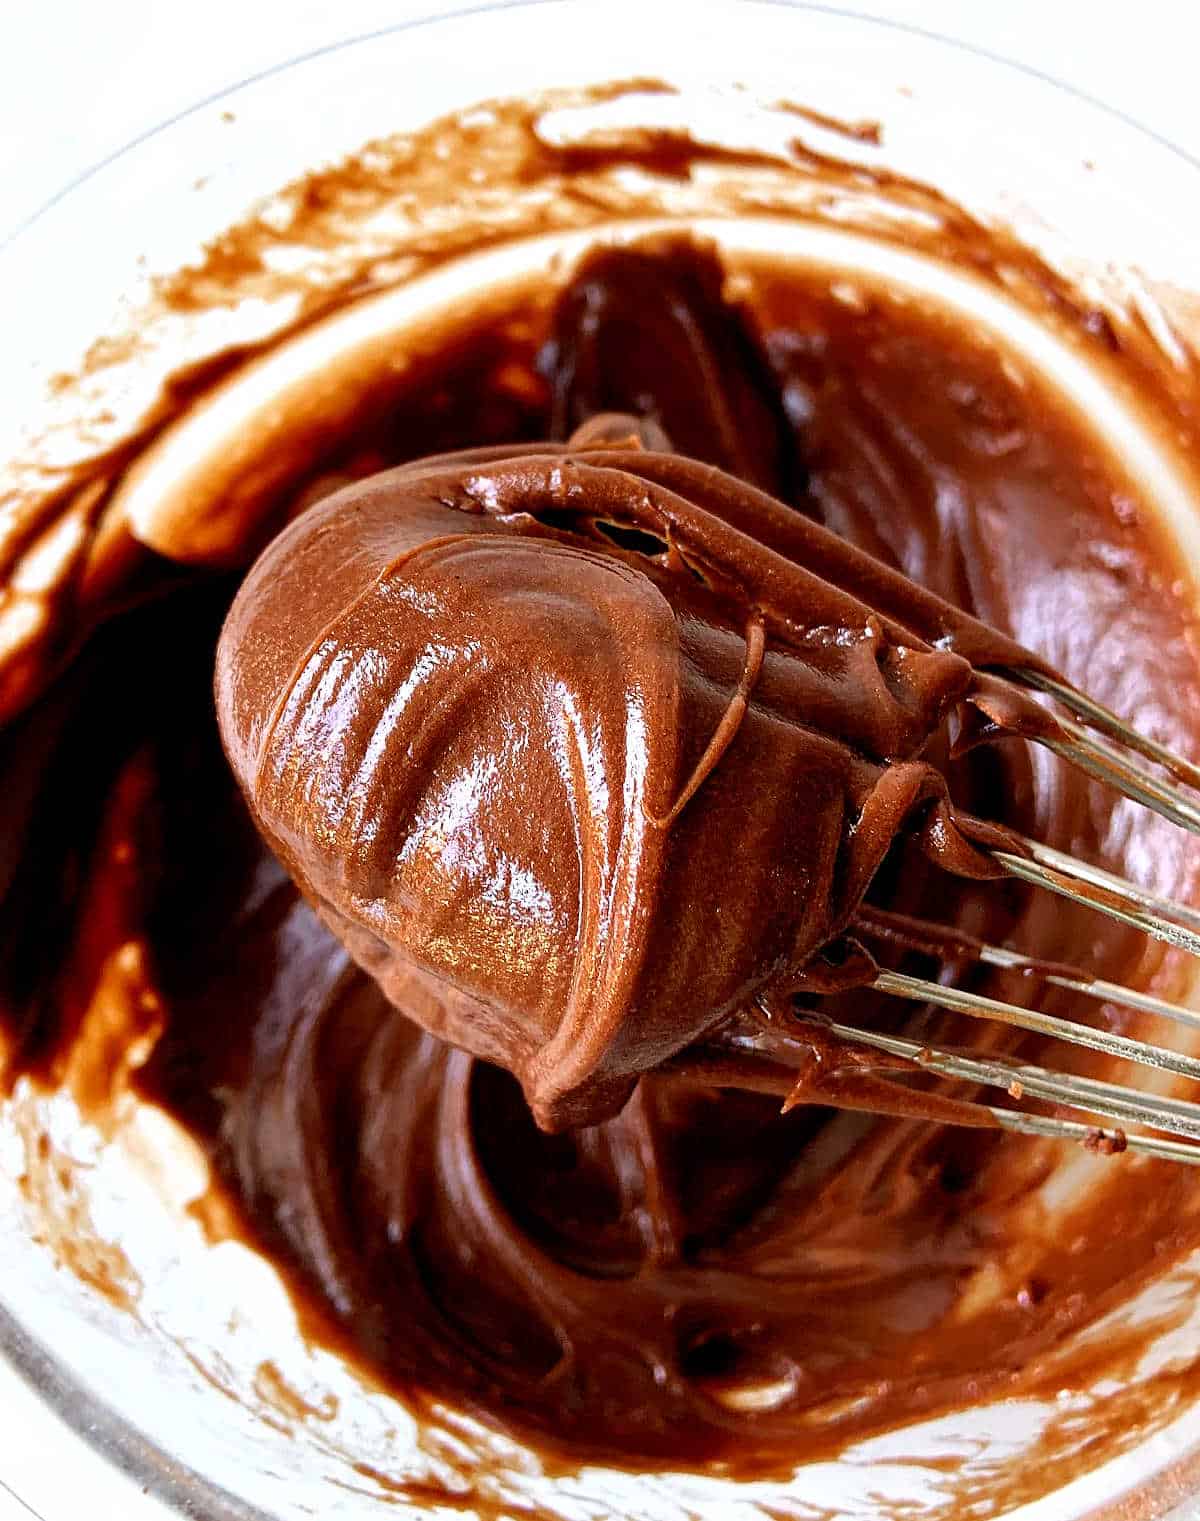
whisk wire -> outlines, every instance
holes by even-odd
[[[1084,724],[1120,744],[1130,751],[1161,766],[1179,781],[1200,790],[1200,766],[1136,729],[1105,706],[1069,684],[1033,669],[1007,669],[998,673],[1015,685],[1047,694]]]
[[[1200,1103],[1001,1057],[984,1057],[810,1016],[828,1034],[951,1079],[1005,1090],[1014,1101],[1025,1097],[1072,1108],[1120,1127],[1112,1136],[1078,1120],[967,1101],[960,1123],[986,1122],[1023,1135],[1079,1141],[1105,1151],[1128,1151],[1200,1166]],[[1038,672],[1014,669],[996,673],[1010,684],[1045,694],[1069,713],[1037,740],[1075,767],[1186,830],[1200,835],[1200,796],[1189,796],[1185,788],[1200,789],[1200,767],[1131,727],[1103,705],[1061,681]],[[1023,853],[993,848],[992,857],[1009,875],[1086,907],[1200,958],[1200,911],[1033,839],[1019,837]],[[881,970],[870,984],[878,991],[1039,1034],[1177,1078],[1200,1081],[1200,1058],[1110,1030],[897,971]],[[1200,1012],[1147,993],[898,915],[866,907],[854,928],[948,960],[964,957],[996,967],[1033,973],[1047,984],[1200,1029]],[[1167,1134],[1125,1133],[1129,1123]]]
[[[1091,776],[1177,825],[1194,833],[1200,833],[1200,808],[1177,787],[1152,775],[1149,771],[1132,763],[1113,746],[1091,736],[1073,720],[1059,716],[1058,727],[1068,736],[1065,742],[1046,737],[1040,742]]]
[[[1083,1111],[1120,1127],[1134,1123],[1184,1140],[1119,1132],[1102,1140],[1102,1150],[1126,1150],[1200,1166],[1200,1134],[1200,1103],[1002,1058],[982,1058],[888,1034],[836,1023],[824,1026],[838,1038],[902,1058],[940,1075]],[[1009,678],[1051,696],[1081,720],[1058,718],[1063,739],[1042,741],[1071,764],[1189,831],[1200,833],[1200,805],[1177,786],[1130,759],[1131,751],[1192,785],[1200,786],[1200,768],[1138,733],[1098,703],[1062,683],[1035,673],[1013,673]],[[1030,838],[1021,838],[1026,855],[994,849],[993,857],[1010,875],[1092,909],[1200,958],[1200,911]],[[1157,1044],[905,973],[883,970],[873,980],[875,990],[1036,1033],[1176,1077],[1200,1081],[1200,1059]],[[1200,1028],[1200,1013],[1156,996],[981,942],[968,942],[949,931],[941,934],[947,953],[962,952],[987,965],[1035,973],[1047,984]],[[1015,1133],[1096,1143],[1096,1130],[1080,1121],[981,1104],[996,1124]],[[930,930],[930,949],[939,938],[936,928],[867,910],[862,928],[903,940],[906,930]],[[1101,732],[1103,739],[1085,732],[1084,724]]]
[[[1194,1080],[1200,1080],[1200,1061],[1193,1057],[1113,1032],[1081,1024],[976,993],[899,973],[884,971],[877,976],[873,985],[878,991],[931,1004],[975,1017],[995,1019],[1011,1026]]]
[[[1177,920],[1185,916],[1183,906],[1169,900],[1154,898],[1120,879],[1096,872],[1071,858],[1030,841],[1033,859],[1001,851],[994,852],[994,857],[1010,874],[1095,910],[1113,919],[1138,929],[1154,938],[1200,957],[1200,933]],[[1080,891],[1081,886],[1092,888],[1091,892]]]
[[[1065,1105],[1119,1124],[1139,1124],[1200,1142],[1200,1104],[1168,1096],[1147,1093],[1142,1090],[1005,1059],[977,1057],[900,1036],[871,1031],[836,1022],[824,1028],[838,1038],[910,1060],[917,1066],[947,1077]]]

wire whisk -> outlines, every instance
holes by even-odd
[[[1200,1166],[1200,1102],[1040,1066],[1008,1055],[988,1055],[861,1027],[773,998],[758,1000],[759,1027],[719,1030],[670,1064],[682,1077],[778,1094],[786,1109],[804,1101],[1070,1141],[1102,1154],[1131,1153]],[[1188,791],[1200,787],[1200,768],[1130,726],[1102,705],[1066,683],[1036,671],[1010,670],[991,679],[1042,693],[1068,711],[1042,734],[1029,736],[1083,772],[1192,833],[1200,834],[1200,800]],[[970,963],[1037,976],[1043,984],[1200,1031],[1200,1011],[1070,966],[979,940],[954,929],[863,903],[851,923],[852,936],[957,963]],[[1124,878],[1025,836],[1016,836],[1026,854],[993,849],[992,857],[1010,876],[1070,900],[1200,958],[1200,909],[1145,890]],[[878,968],[866,985],[879,992],[1040,1035],[1175,1077],[1200,1082],[1200,1058],[1164,1046],[918,976]],[[1087,1116],[1080,1119],[906,1089],[901,1079],[921,1072],[1003,1092],[1012,1102],[1034,1099]]]

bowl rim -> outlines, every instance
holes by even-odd
[[[596,7],[596,0],[480,0],[473,4],[433,12],[356,34],[289,56],[211,92],[128,139],[123,144],[81,170],[0,238],[0,253],[35,226],[43,216],[87,182],[178,123],[239,92],[287,70],[329,54],[422,27],[484,13],[518,9],[527,10],[540,5]],[[1111,117],[1200,171],[1200,157],[1137,118],[1097,96],[1023,60],[1009,58],[995,50],[910,22],[867,14],[851,7],[827,4],[817,0],[717,0],[723,9],[733,9],[742,4],[798,11],[844,19],[903,34],[963,52],[1042,83]]]
[[[276,1521],[270,1513],[240,1498],[159,1447],[73,1373],[66,1362],[23,1327],[12,1312],[0,1302],[0,1355],[31,1392],[67,1426],[71,1433],[170,1512],[199,1521]],[[201,112],[300,66],[396,35],[485,14],[552,7],[599,11],[603,0],[478,0],[474,3],[425,12],[388,25],[353,33],[281,59],[217,89],[153,124],[81,170],[8,231],[0,232],[0,257],[36,230],[45,217],[82,187],[125,162],[135,152]],[[998,71],[1027,79],[1099,113],[1200,172],[1200,157],[1125,111],[1041,68],[927,26],[816,0],[715,0],[715,8],[729,12],[750,6],[842,20],[884,33],[896,33],[994,65]],[[1117,1494],[1086,1513],[1079,1521],[1200,1521],[1200,1445],[1151,1475],[1148,1489]]]

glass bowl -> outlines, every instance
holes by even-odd
[[[710,141],[773,142],[784,128],[771,103],[787,99],[839,120],[881,122],[883,144],[859,143],[864,158],[927,182],[980,215],[997,218],[1105,300],[1136,302],[1150,328],[1196,340],[1200,230],[1182,214],[1200,201],[1200,165],[1131,123],[1049,80],[945,40],[825,7],[746,2],[699,8],[684,39],[676,15],[646,7],[635,28],[599,6],[526,2],[411,22],[292,61],[176,118],[66,189],[0,252],[4,289],[17,292],[0,361],[0,456],[19,485],[34,433],[48,440],[39,466],[51,468],[122,435],[172,369],[282,327],[331,270],[313,246],[276,239],[275,254],[297,278],[271,299],[217,302],[202,315],[162,307],[156,279],[196,259],[203,244],[285,183],[380,139],[489,98],[644,77],[668,79],[678,92],[637,101],[657,121],[681,119]],[[404,1481],[440,1484],[460,1495],[457,1510],[573,1517],[786,1516],[874,1521],[906,1515],[1146,1520],[1193,1515],[1200,1470],[1200,1402],[1183,1395],[1098,1469],[1083,1463],[1089,1402],[1105,1392],[993,1404],[862,1443],[841,1461],[811,1465],[788,1484],[739,1485],[694,1475],[636,1476],[592,1467],[569,1479],[545,1475],[531,1454],[450,1411],[433,1435],[330,1351],[306,1345],[282,1284],[267,1264],[234,1242],[210,1246],[187,1204],[205,1190],[205,1165],[196,1147],[164,1114],[142,1105],[112,1134],[90,1127],[63,1094],[49,1100],[23,1085],[0,1109],[0,1208],[11,1225],[0,1236],[0,1349],[82,1436],[181,1513],[204,1518],[425,1515],[435,1503],[405,1497]],[[376,309],[395,335],[467,291],[539,266],[601,234],[602,214],[518,242],[495,220],[491,252],[412,283],[396,258]],[[853,231],[865,209],[850,192],[839,205],[797,207],[790,227],[731,204],[704,229],[733,248],[788,245],[803,256],[856,257]],[[1200,513],[1174,486],[1152,432],[1055,352],[1045,353],[1082,405],[1107,407],[1156,492],[1167,525],[1200,564]],[[1151,1343],[1139,1379],[1198,1361],[1200,1310]],[[1118,1315],[1147,1316],[1193,1297],[1200,1262],[1176,1266]],[[73,387],[56,380],[103,334],[114,362]],[[903,217],[896,213],[891,275],[920,283],[932,274],[903,250]],[[696,208],[683,188],[650,221],[692,221]],[[971,319],[1005,325],[1005,315],[947,289]],[[787,130],[828,146],[816,118],[791,118]],[[1009,1479],[1038,1449],[1042,1466],[1014,1489]],[[396,232],[376,223],[355,233],[384,242]],[[567,108],[546,132],[579,128]],[[1049,1457],[1036,1444],[1051,1428],[1059,1445]],[[625,234],[650,224],[627,217]]]

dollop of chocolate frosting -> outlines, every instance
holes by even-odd
[[[637,419],[598,413],[572,441],[425,459],[353,485],[315,507],[272,543],[238,590],[217,651],[216,703],[226,750],[261,831],[326,922],[397,1006],[439,1036],[518,1075],[537,1120],[548,1129],[597,1122],[625,1103],[637,1078],[759,998],[797,993],[813,958],[842,934],[901,830],[911,830],[938,865],[967,876],[999,875],[983,847],[1012,839],[951,806],[942,774],[920,756],[953,708],[981,694],[975,666],[1037,666],[1035,657],[736,477],[680,455],[642,448]]]

